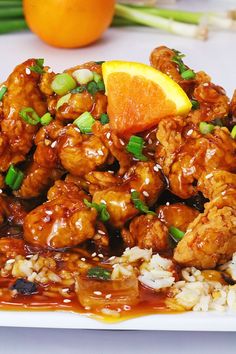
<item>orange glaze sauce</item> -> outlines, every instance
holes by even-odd
[[[91,310],[87,310],[82,306],[80,304],[75,293],[71,293],[70,299],[64,298],[59,294],[55,293],[55,296],[51,297],[42,294],[43,292],[43,288],[39,286],[39,290],[37,294],[29,295],[22,295],[18,294],[16,297],[12,297],[9,291],[6,293],[0,294],[0,310],[6,310],[23,311],[27,310],[34,311],[68,311],[85,315],[101,321],[112,323],[141,316],[162,313],[173,313],[173,310],[168,309],[165,304],[166,294],[164,293],[157,293],[141,286],[140,285],[139,300],[138,305],[132,306],[128,306],[124,305],[119,307],[119,317],[116,317],[105,315],[98,309]],[[13,279],[0,278],[0,290],[8,288],[8,290],[15,280]]]

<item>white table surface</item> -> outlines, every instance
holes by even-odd
[[[182,38],[160,33],[155,30],[149,29],[131,28],[133,29],[110,29],[98,43],[93,46],[76,50],[62,50],[49,47],[38,40],[34,35],[27,33],[0,36],[0,82],[4,80],[15,65],[30,57],[44,57],[46,63],[58,71],[63,69],[89,60],[118,59],[147,62],[151,49],[162,44],[178,49],[187,55],[186,62],[196,70],[203,69],[213,77],[214,82],[225,87],[230,96],[236,86],[236,34],[227,32],[212,32],[208,41],[204,42]],[[33,354],[45,353],[70,354],[78,353],[89,354],[121,354],[157,353],[174,354],[212,354],[230,354],[236,352],[236,335],[232,333],[171,332],[143,331],[118,331],[39,329],[15,328],[0,328],[0,354]],[[224,1],[199,1],[188,0],[188,2],[181,1],[180,6],[192,9],[201,6],[207,9],[213,6],[219,9],[236,7],[236,2],[232,0]]]

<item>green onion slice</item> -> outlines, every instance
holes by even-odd
[[[187,69],[184,63],[183,62],[182,58],[186,56],[185,55],[178,51],[173,49],[173,50],[175,53],[176,54],[172,57],[171,61],[177,64],[179,68],[180,73],[182,73],[187,70]]]
[[[133,135],[134,136],[131,136],[128,143],[126,147],[126,149],[128,152],[133,154],[135,158],[142,161],[146,161],[148,160],[146,156],[144,156],[142,152],[143,150],[144,145],[144,141],[141,137]]]
[[[88,112],[85,112],[79,116],[73,123],[74,124],[79,128],[81,133],[88,134],[92,132],[92,127],[95,122],[95,120],[92,115]]]
[[[60,98],[57,103],[56,108],[57,110],[66,103],[68,103],[71,97],[71,93],[69,93],[61,97]]]
[[[53,91],[57,94],[62,96],[66,94],[70,91],[76,88],[77,84],[73,77],[67,73],[63,73],[55,76],[54,80],[52,82],[51,87]]]
[[[92,203],[90,202],[86,199],[84,199],[84,204],[89,208],[95,208],[97,211],[99,215],[101,221],[105,222],[109,220],[110,219],[110,215],[106,208],[106,204],[102,203],[98,204],[96,203]]]
[[[181,77],[186,80],[194,79],[196,75],[194,71],[190,69],[189,69],[185,70],[185,71],[181,73]]]
[[[149,210],[148,206],[140,199],[140,193],[136,191],[132,191],[131,194],[131,198],[134,205],[136,209],[145,214],[158,215],[154,212]]]
[[[40,121],[42,125],[48,125],[53,119],[53,118],[49,112],[45,113],[41,118]]]
[[[87,90],[91,95],[95,95],[97,92],[101,91],[105,91],[105,86],[103,80],[97,82],[93,81],[89,82],[87,85]]]
[[[100,115],[100,121],[102,125],[104,125],[108,123],[109,123],[109,118],[107,114],[103,113]]]
[[[27,107],[23,109],[19,112],[19,114],[23,120],[27,123],[31,125],[38,125],[36,124],[40,123],[40,118],[33,108],[29,107]]]
[[[190,99],[192,106],[192,110],[197,110],[200,106],[199,102],[196,100],[192,99],[191,101]]]
[[[1,102],[3,98],[7,91],[7,87],[6,86],[2,86],[2,88],[0,90],[0,102]]]
[[[95,81],[92,81],[88,83],[87,86],[87,90],[91,95],[95,95],[97,92],[98,91],[97,84]]]
[[[23,172],[18,169],[12,165],[9,168],[5,178],[5,183],[13,190],[18,190],[20,187],[24,178],[24,176]]]
[[[102,81],[102,76],[99,74],[95,72],[93,72],[93,80],[97,83],[101,81]]]
[[[41,74],[45,73],[44,69],[43,71],[44,59],[40,58],[38,59],[36,59],[36,64],[32,66],[29,67],[29,69],[33,72],[37,72],[35,73]]]
[[[185,234],[184,232],[177,228],[173,226],[172,225],[169,229],[169,232],[173,239],[177,242],[178,242],[182,239]]]
[[[205,122],[201,122],[199,125],[199,129],[202,134],[208,134],[212,132],[215,128],[216,127],[212,124]]]
[[[111,278],[111,271],[107,269],[98,266],[96,267],[90,268],[87,273],[87,275],[89,278],[93,278],[101,280],[110,280]]]
[[[81,93],[85,91],[87,90],[85,89],[87,89],[85,85],[80,85],[82,86],[79,86],[69,92],[74,93]]]
[[[236,139],[236,125],[235,125],[232,130],[231,133],[232,138],[235,139]]]

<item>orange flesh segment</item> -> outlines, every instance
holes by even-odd
[[[136,133],[146,130],[158,124],[162,118],[171,115],[175,115],[177,112],[175,103],[167,98],[160,86],[142,76],[132,76],[127,73],[121,72],[116,72],[114,73],[110,73],[107,79],[107,89],[109,101],[108,112],[111,128],[121,135],[127,136]]]

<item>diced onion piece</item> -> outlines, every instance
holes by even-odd
[[[77,294],[79,301],[83,307],[97,308],[103,308],[109,304],[109,308],[115,309],[123,305],[135,305],[138,301],[139,294],[138,281],[137,277],[132,277],[116,280],[98,280],[90,279],[84,276],[78,276],[77,281]]]
[[[94,79],[94,75],[93,72],[88,69],[78,69],[73,72],[72,75],[80,85],[82,85],[86,84]]]

